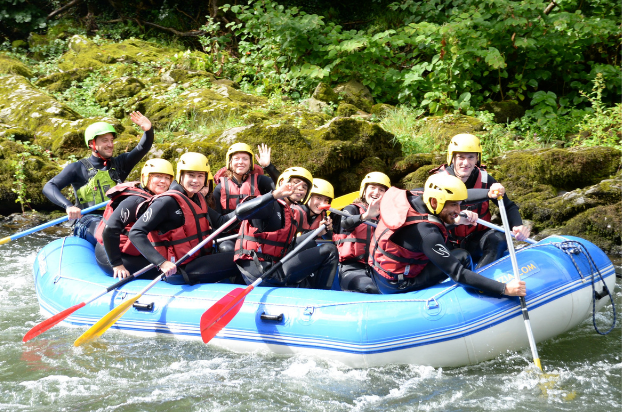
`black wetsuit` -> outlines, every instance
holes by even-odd
[[[271,164],[263,169],[270,174],[270,176],[262,175],[257,176],[257,189],[260,195],[270,193],[274,188],[274,183],[278,178],[278,170]],[[222,214],[223,210],[221,202],[221,190],[223,190],[219,182],[213,191],[212,195],[214,202],[214,208],[218,213]],[[234,252],[235,240],[227,240],[225,241],[217,242],[219,252]],[[230,236],[238,231],[241,223],[237,223],[217,237],[220,238]],[[239,183],[235,177],[232,176],[227,178],[232,184],[236,184],[239,188],[243,183]]]
[[[267,286],[283,286],[296,287],[300,286],[321,289],[331,289],[338,262],[338,254],[336,246],[331,243],[324,243],[317,246],[315,242],[310,242],[309,246],[292,257],[279,269],[275,275],[268,279],[264,279],[262,285]],[[249,224],[263,232],[274,232],[284,227],[285,210],[281,203],[274,201],[272,193],[268,193],[258,198],[250,201],[248,205],[257,205],[257,211],[252,217]],[[272,266],[272,262],[264,261],[258,261],[262,268],[261,272],[254,260],[238,259],[236,262],[247,284],[252,283]],[[313,233],[310,232],[294,239],[289,249],[294,249],[296,242],[303,241]]]
[[[130,240],[149,262],[158,266],[167,260],[153,246],[146,235],[155,230],[162,234],[184,225],[184,216],[180,206],[174,198],[170,196],[157,197],[142,216],[149,216],[149,219],[139,218],[130,232],[129,236]],[[216,253],[218,254],[205,255],[197,258],[185,265],[179,265],[187,274],[192,283],[212,283],[237,276],[239,272],[233,261],[233,253]],[[213,230],[218,228],[235,216],[235,212],[226,215],[222,215],[208,207],[209,220]],[[185,189],[175,181],[170,186],[169,190],[175,190],[185,195]],[[199,205],[198,194],[194,194],[190,199]]]
[[[136,256],[120,252],[120,236],[125,229],[126,225],[136,222],[137,218],[136,212],[139,205],[146,200],[140,196],[134,195],[125,197],[117,206],[108,219],[103,231],[102,236],[104,240],[104,245],[97,243],[95,250],[96,258],[97,262],[109,275],[113,276],[113,267],[122,265],[132,274],[150,264],[150,262],[142,255]],[[140,277],[142,278],[153,278],[160,273],[154,268]]]
[[[440,230],[434,223],[422,222],[397,229],[390,239],[397,245],[411,251],[424,253],[429,260],[422,272],[413,278],[405,278],[402,283],[392,282],[373,271],[373,277],[381,293],[397,293],[423,289],[438,283],[449,277],[459,283],[499,297],[504,292],[505,284],[482,276],[471,270],[471,258],[464,249],[456,249],[449,252],[445,245],[444,239]],[[413,196],[409,194],[408,199],[411,207],[420,213],[429,213],[421,196]]]
[[[477,262],[477,268],[480,268],[495,261],[502,257],[507,248],[507,244],[505,234],[494,229],[488,229],[475,231],[459,242],[452,241],[452,244],[468,251],[473,260]],[[522,220],[518,206],[504,194],[503,198],[510,228],[523,225]],[[480,173],[479,169],[475,168],[465,183],[468,190],[474,188]],[[491,187],[494,183],[498,183],[489,173],[487,179],[487,188]],[[462,209],[476,211],[478,205],[473,205]],[[446,168],[449,174],[454,175],[453,165]],[[490,199],[486,201],[491,201],[498,207],[498,199]]]
[[[376,285],[370,276],[368,270],[368,265],[355,259],[351,259],[340,262],[339,271],[339,276],[340,286],[342,290],[364,293],[380,293]],[[361,221],[360,212],[357,206],[353,205],[348,205],[342,210],[352,215],[348,217],[341,216],[338,230],[340,234],[349,234],[353,231],[360,225],[367,225]],[[369,250],[364,257],[365,262],[369,255]]]
[[[60,191],[71,184],[76,191],[88,182],[88,170],[82,162],[78,161],[67,165],[61,172],[46,183],[43,188],[43,194],[52,202],[65,210],[74,204],[65,197]],[[115,156],[115,162],[117,166],[117,174],[122,183],[125,180],[132,170],[151,149],[154,139],[153,127],[151,129],[145,132],[138,144],[132,151]],[[74,233],[81,233],[80,237],[85,238],[95,245],[94,233],[104,211],[97,211],[90,215],[82,216],[75,226]],[[104,160],[91,154],[88,160],[97,170],[109,170],[110,164],[104,166]]]

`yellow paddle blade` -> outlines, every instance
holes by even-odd
[[[143,295],[138,293],[138,295],[124,302],[112,310],[85,332],[74,342],[74,346],[78,347],[84,344],[95,340],[101,336],[107,330],[121,317],[126,313],[133,304],[135,302]]]
[[[336,209],[340,209],[340,210],[349,205],[357,198],[359,197],[359,192],[354,192],[335,198],[331,203],[331,207]]]
[[[11,239],[10,237],[6,237],[1,239],[0,240],[0,245],[7,243],[12,240]]]

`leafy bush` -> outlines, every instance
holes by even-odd
[[[431,0],[427,2],[404,0],[389,6],[403,19],[388,30],[346,30],[318,15],[305,13],[294,7],[287,8],[274,2],[249,1],[248,5],[223,6],[223,11],[233,13],[238,18],[224,27],[213,21],[202,28],[208,33],[202,40],[204,47],[212,52],[213,63],[223,75],[238,76],[236,80],[254,85],[266,94],[279,89],[294,96],[308,94],[319,80],[330,83],[357,79],[367,86],[379,101],[422,107],[431,112],[471,112],[486,101],[512,99],[521,101],[539,99],[545,92],[544,106],[552,107],[549,92],[554,94],[557,106],[585,106],[588,102],[580,92],[587,90],[589,83],[600,71],[607,85],[602,94],[603,101],[608,105],[620,99],[619,53],[621,29],[617,18],[622,10],[618,1],[598,0],[587,5],[573,1],[558,3],[558,8],[545,15],[542,0],[513,1],[509,0]]]

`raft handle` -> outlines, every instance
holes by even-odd
[[[135,303],[134,301],[133,307],[138,310],[151,311],[153,310],[154,306],[154,302],[148,303],[141,303],[137,301]]]
[[[265,321],[269,321],[282,322],[284,317],[284,315],[283,314],[275,315],[270,315],[263,312],[260,316],[261,319]]]
[[[595,300],[600,300],[604,297],[608,296],[609,292],[607,287],[605,286],[601,292],[598,292],[594,291],[594,297],[597,299]]]

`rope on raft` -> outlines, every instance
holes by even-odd
[[[557,247],[569,256],[579,274],[583,277],[583,276],[573,256],[574,255],[582,253],[587,257],[588,264],[591,272],[592,300],[593,311],[592,315],[594,328],[601,335],[606,335],[612,331],[616,324],[616,309],[613,297],[591,255],[585,246],[581,243],[577,241],[566,241],[559,243],[553,243],[553,245]],[[613,321],[609,330],[605,332],[601,332],[596,325],[596,311],[595,306],[596,300],[599,300],[605,296],[605,292],[609,297],[612,305]],[[599,274],[598,275],[603,284],[603,291],[599,292],[596,292],[595,287],[595,274]]]

